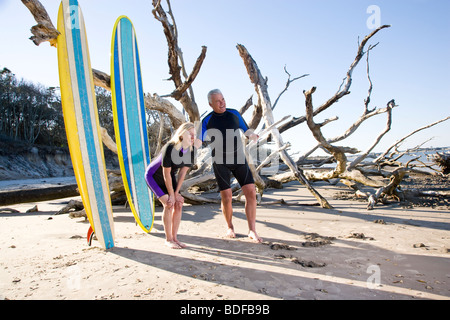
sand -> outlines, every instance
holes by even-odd
[[[374,211],[366,211],[366,203],[353,200],[334,200],[333,195],[338,191],[337,187],[322,183],[314,185],[335,207],[330,211],[316,206],[307,206],[274,204],[257,206],[257,230],[265,242],[261,244],[252,243],[246,236],[248,230],[243,205],[235,203],[234,220],[237,239],[225,239],[225,223],[218,205],[185,206],[178,239],[189,245],[188,249],[176,250],[164,246],[164,237],[161,215],[162,207],[157,207],[153,231],[148,235],[137,226],[130,209],[114,206],[116,247],[105,252],[96,240],[88,247],[86,236],[89,225],[83,218],[70,219],[67,215],[53,215],[71,199],[66,199],[7,206],[21,213],[0,212],[0,299],[43,299],[70,300],[74,299],[203,300],[306,300],[353,299],[361,300],[380,299],[434,299],[450,299],[450,211],[427,208],[402,208],[400,204],[378,205]],[[265,191],[264,202],[282,199],[308,205],[316,202],[309,192],[297,183],[285,184],[285,189]],[[37,204],[38,212],[24,213]]]

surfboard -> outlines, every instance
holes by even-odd
[[[111,87],[115,133],[122,178],[130,207],[137,223],[148,234],[152,229],[154,218],[154,203],[152,191],[148,187],[145,180],[145,171],[150,161],[150,154],[147,130],[145,108],[139,54],[135,31],[132,23],[128,17],[122,16],[116,20],[113,32],[111,50]]]
[[[66,132],[73,168],[84,207],[91,226],[103,248],[108,249],[114,247],[114,234],[113,215],[100,130],[93,78],[89,55],[85,26],[83,16],[77,0],[63,0],[59,8],[57,29],[60,33],[57,39],[58,62],[60,82],[61,98]]]

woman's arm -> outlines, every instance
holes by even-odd
[[[184,203],[184,199],[179,193],[180,190],[184,181],[186,174],[189,169],[189,167],[182,167],[179,172],[178,177],[177,184],[177,188],[175,192],[175,201],[178,202]]]
[[[175,192],[175,193],[179,193],[180,189],[181,189],[182,183],[183,183],[188,170],[189,170],[189,167],[182,167],[179,172],[177,182],[177,188]]]
[[[168,201],[169,206],[171,203],[172,205],[175,203],[175,199],[172,181],[171,172],[171,168],[169,167],[163,167],[163,174],[165,185],[167,189],[169,198]]]

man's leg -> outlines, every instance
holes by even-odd
[[[226,236],[230,238],[235,238],[236,236],[232,222],[233,209],[232,208],[232,192],[231,188],[219,192],[221,195],[221,206],[222,212],[225,218],[227,226],[227,231]]]
[[[237,167],[233,172],[234,175],[238,181],[241,186],[242,191],[246,199],[245,208],[249,230],[248,234],[249,238],[256,242],[263,242],[256,232],[256,208],[257,204],[256,197],[256,191],[253,177],[247,162],[242,165]]]
[[[216,164],[214,161],[213,166],[214,173],[219,187],[221,198],[221,206],[222,212],[225,218],[227,226],[227,231],[226,236],[230,238],[235,238],[236,236],[232,222],[233,209],[232,208],[232,191],[230,187],[230,182],[231,172],[229,168],[225,165],[221,164]]]
[[[257,205],[255,184],[247,184],[242,187],[242,190],[246,199],[245,210],[247,218],[249,230],[249,235],[248,233],[249,238],[256,242],[263,242],[256,232],[256,207]]]

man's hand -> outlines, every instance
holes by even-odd
[[[253,129],[248,129],[250,130],[247,130],[244,134],[247,138],[255,142],[258,140],[259,136],[256,134],[255,134]]]
[[[259,136],[257,134],[253,133],[249,136],[249,139],[255,142],[258,140]]]

